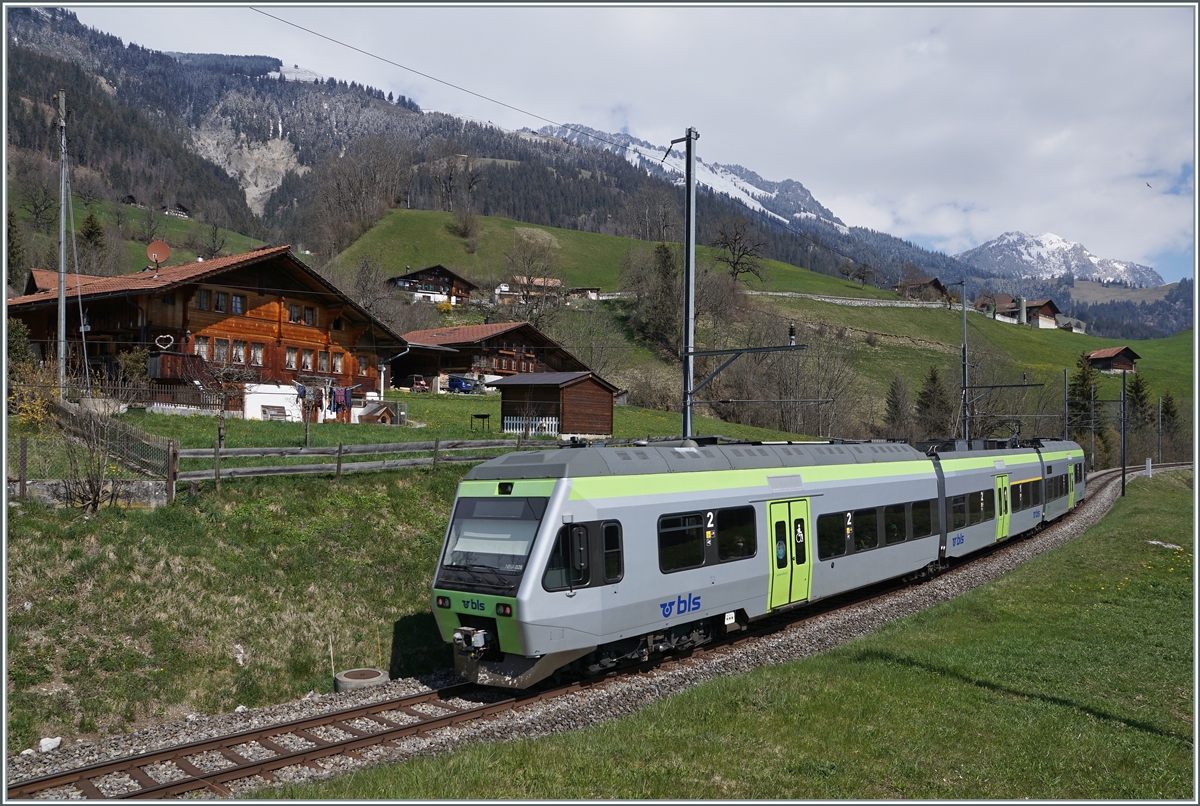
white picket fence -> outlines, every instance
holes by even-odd
[[[504,433],[521,433],[555,435],[559,434],[559,418],[551,416],[545,417],[505,416],[502,423],[502,429]]]

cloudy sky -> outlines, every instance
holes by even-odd
[[[1154,266],[1168,282],[1195,274],[1196,24],[1194,7],[759,7],[438,7],[256,6],[264,11],[430,77],[419,75],[270,18],[248,7],[72,7],[84,24],[157,50],[269,55],[316,72],[410,96],[423,108],[489,121],[507,128],[540,128],[548,120],[619,131],[662,145],[694,126],[701,136],[696,153],[706,162],[738,163],[771,180],[796,179],[847,224],[874,228],[953,255],[1010,231],[1052,232],[1101,256]],[[515,111],[432,79],[470,90],[531,114]]]

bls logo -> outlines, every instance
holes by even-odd
[[[468,610],[483,611],[485,610],[485,606],[484,601],[464,599],[462,603],[463,608]]]
[[[679,596],[675,602],[670,601],[659,604],[664,618],[670,618],[673,612],[678,615],[698,610],[701,605],[701,596],[689,593],[687,597],[683,596]]]
[[[965,538],[961,533],[952,538],[952,546],[957,546],[961,545],[965,543]]]

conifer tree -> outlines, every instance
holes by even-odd
[[[25,250],[22,235],[17,223],[14,210],[10,207],[7,214],[7,263],[9,277],[13,278],[18,270],[23,269],[25,257]]]
[[[904,380],[898,376],[894,376],[890,383],[886,398],[885,422],[890,437],[912,440],[912,405],[910,401],[908,386]]]
[[[81,225],[80,236],[88,247],[103,250],[106,244],[104,230],[93,209],[89,208],[88,214]]]
[[[924,379],[916,404],[917,422],[920,432],[927,438],[950,436],[952,409],[950,396],[943,383],[936,366],[931,366]]]
[[[1137,431],[1141,430],[1152,424],[1156,418],[1156,413],[1151,398],[1151,391],[1144,375],[1136,372],[1132,381],[1128,383],[1126,394],[1126,408],[1127,428]]]

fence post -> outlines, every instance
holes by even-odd
[[[214,472],[215,488],[217,492],[219,492],[221,483],[220,472],[220,453],[219,440],[214,440]]]
[[[339,441],[337,459],[336,478],[340,480],[342,472],[342,464],[343,442]]]
[[[19,465],[19,497],[26,498],[27,464],[27,453],[28,441],[27,437],[20,438]]]
[[[166,475],[167,495],[168,503],[172,503],[175,498],[175,488],[178,470],[178,457],[177,442],[169,439],[167,451],[167,471]]]
[[[434,443],[433,453],[432,460],[432,467],[436,469],[438,458],[439,448],[440,442],[440,438],[435,438]]]

